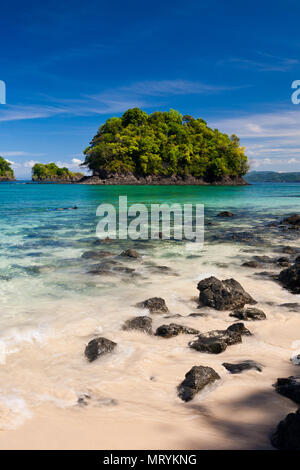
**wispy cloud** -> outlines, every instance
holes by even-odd
[[[222,131],[230,134],[235,133],[241,138],[241,144],[246,146],[246,153],[249,157],[252,163],[253,167],[271,166],[278,168],[285,165],[292,165],[300,170],[300,130],[299,126],[300,118],[300,110],[277,110],[271,113],[252,114],[231,118],[213,121],[209,123],[213,127],[217,127]]]
[[[274,55],[262,52],[258,52],[255,54],[255,58],[231,57],[222,60],[218,62],[218,65],[227,65],[235,67],[254,70],[262,72],[286,72],[296,66],[300,64],[299,59],[283,57],[279,57]]]
[[[0,107],[0,122],[47,118],[54,116],[82,116],[103,115],[115,113],[121,113],[131,107],[136,107],[148,108],[159,104],[160,97],[166,99],[175,95],[208,94],[215,94],[230,91],[246,87],[244,86],[224,86],[212,85],[184,80],[175,79],[171,80],[136,82],[129,85],[115,88],[90,95],[83,95],[69,99],[63,99],[43,95],[45,105],[10,105]],[[155,98],[155,104],[151,98]]]

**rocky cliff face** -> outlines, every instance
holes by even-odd
[[[220,179],[213,181],[209,181],[191,176],[177,176],[175,175],[168,177],[153,175],[145,177],[140,177],[130,173],[125,175],[119,174],[110,174],[102,172],[102,174],[90,176],[85,176],[77,182],[81,184],[108,185],[247,185],[248,183],[241,177],[234,177],[226,176]]]

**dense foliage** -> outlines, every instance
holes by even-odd
[[[84,175],[81,173],[76,173],[72,172],[65,167],[59,168],[55,163],[51,163],[47,164],[36,163],[32,169],[32,179],[35,181],[75,181],[81,178]]]
[[[4,180],[7,179],[14,179],[14,174],[13,170],[10,165],[10,163],[0,156],[0,179]]]
[[[239,139],[236,135],[231,136],[209,128],[203,119],[195,119],[190,116],[183,116],[178,112],[172,109],[168,112],[155,112],[149,115],[137,107],[126,111],[122,117],[114,117],[107,120],[99,129],[89,146],[85,151],[85,165],[96,175],[104,172],[109,172],[121,174],[132,173],[139,176],[156,175],[166,176],[177,175],[185,176],[190,175],[208,180],[216,180],[226,175],[235,176],[242,176],[248,171],[247,158],[244,154],[244,148],[239,147]]]
[[[296,182],[300,183],[300,172],[291,172],[283,173],[268,171],[255,171],[248,173],[245,179],[250,182]]]

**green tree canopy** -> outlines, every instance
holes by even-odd
[[[35,181],[55,181],[59,180],[64,181],[72,181],[80,179],[84,175],[81,173],[76,173],[72,172],[65,167],[61,168],[56,165],[55,163],[51,163],[47,164],[36,163],[32,169],[32,179]]]
[[[10,163],[2,157],[0,155],[0,179],[14,179],[14,172],[12,168]]]
[[[221,179],[225,174],[233,177],[245,175],[248,170],[247,158],[237,136],[231,136],[209,128],[204,120],[200,118],[196,119],[188,115],[182,116],[179,112],[172,109],[168,112],[155,112],[149,115],[137,107],[126,111],[121,118],[115,117],[109,118],[100,128],[85,151],[85,164],[96,176],[105,172],[123,174],[132,173],[137,176],[158,175],[162,176],[181,175],[190,175],[210,181]]]

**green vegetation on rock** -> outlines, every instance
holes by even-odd
[[[83,177],[83,173],[76,173],[72,172],[65,167],[59,168],[55,163],[51,163],[47,164],[36,163],[32,169],[32,180],[35,181],[77,181]]]
[[[11,165],[9,162],[2,157],[0,155],[0,181],[10,181],[15,179],[14,174],[14,172],[10,165]]]
[[[172,109],[168,112],[155,112],[149,115],[137,107],[126,111],[122,117],[111,117],[101,126],[88,147],[85,151],[85,165],[97,176],[104,176],[108,174],[132,174],[143,177],[153,175],[166,177],[173,176],[191,176],[210,182],[221,180],[224,176],[239,177],[247,173],[248,169],[247,158],[244,152],[244,148],[240,147],[238,137],[234,135],[230,137],[216,129],[210,129],[202,118],[195,119],[190,116],[183,116],[178,112]]]

